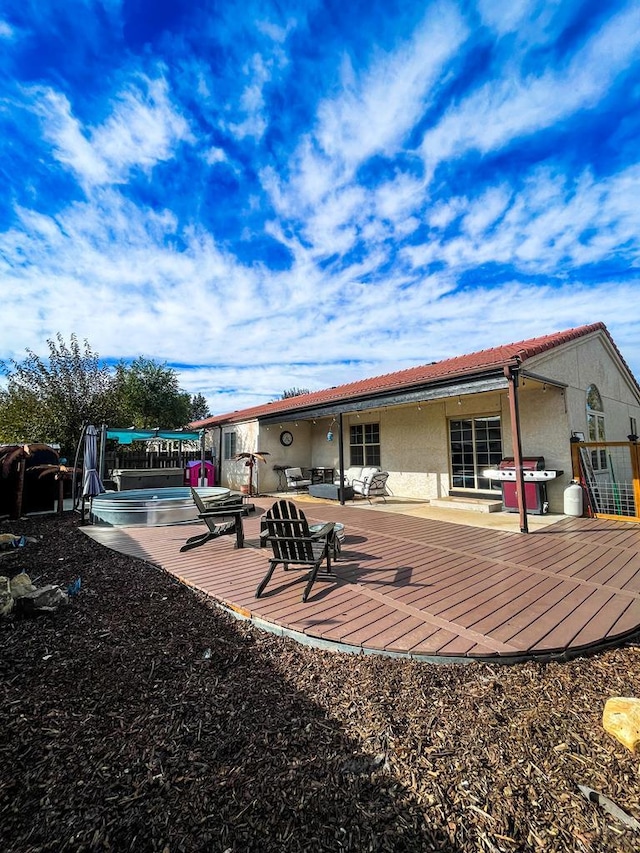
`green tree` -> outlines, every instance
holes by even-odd
[[[14,360],[0,363],[0,369],[7,377],[7,388],[0,393],[0,440],[6,443],[25,442],[59,442],[63,455],[72,456],[80,438],[84,424],[90,422],[97,424],[112,421],[118,410],[117,390],[113,375],[107,366],[101,363],[87,341],[81,346],[73,333],[68,346],[59,333],[55,339],[48,339],[49,358],[44,360],[27,348],[27,357],[21,362]]]
[[[210,417],[210,410],[206,398],[201,393],[191,396],[190,407],[189,422],[198,421]]]
[[[121,405],[121,414],[127,426],[134,425],[140,428],[178,428],[186,425],[190,421],[191,401],[189,394],[180,389],[176,371],[168,366],[143,357],[137,357],[128,368],[123,362],[116,367],[116,382]]]

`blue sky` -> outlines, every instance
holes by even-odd
[[[5,0],[0,7],[0,231],[1,359],[24,359],[26,347],[46,356],[46,338],[76,333],[108,362],[145,356],[176,367],[183,389],[204,393],[214,414],[268,401],[294,385],[315,390],[590,322],[604,321],[636,375],[640,377],[640,315],[638,295],[640,228],[640,8],[639,3],[502,0],[447,2],[375,0],[341,2],[110,0]]]

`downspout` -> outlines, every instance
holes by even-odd
[[[207,481],[205,465],[205,457],[206,453],[205,442],[205,436],[206,432],[204,428],[202,428],[200,436],[200,445],[201,443],[200,452],[201,454],[200,467],[199,485],[204,488],[207,484]]]
[[[343,415],[341,411],[339,415],[339,468],[340,472],[339,487],[339,501],[341,505],[345,505],[344,492],[344,454],[343,431]]]
[[[217,473],[217,485],[222,486],[222,470],[223,448],[223,431],[222,426],[219,426],[218,458],[217,463],[218,472]],[[212,447],[213,445],[213,438],[212,440]]]
[[[505,365],[503,369],[506,378],[509,384],[508,394],[509,398],[514,464],[516,472],[516,490],[519,513],[520,533],[528,533],[528,522],[526,510],[526,501],[524,475],[523,471],[521,435],[518,398],[519,368]]]

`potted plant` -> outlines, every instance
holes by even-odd
[[[267,462],[265,457],[270,454],[267,452],[255,451],[257,452],[242,452],[235,455],[235,460],[245,460],[245,467],[248,467],[249,473],[248,484],[241,486],[241,492],[250,496],[254,495],[253,486],[253,471],[258,462]],[[258,493],[257,487],[255,494]]]

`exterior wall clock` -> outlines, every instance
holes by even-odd
[[[282,445],[286,447],[290,446],[293,442],[293,436],[291,432],[286,430],[280,433],[280,441]]]

